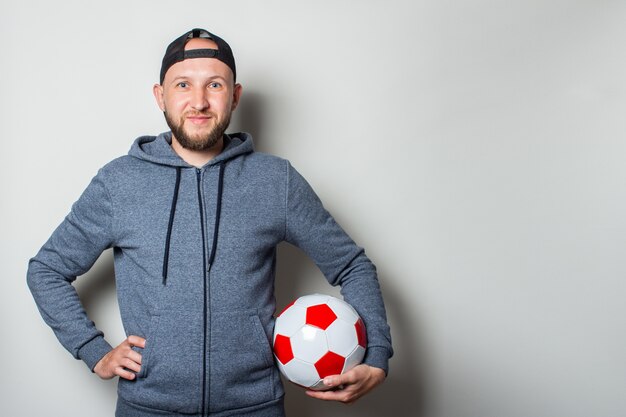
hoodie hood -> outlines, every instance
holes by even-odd
[[[168,131],[155,136],[142,136],[136,139],[130,149],[129,155],[139,159],[162,165],[174,167],[183,167],[188,168],[192,166],[183,160],[171,147],[172,139],[172,133]],[[254,152],[254,147],[252,138],[250,134],[241,132],[242,133],[229,134],[225,135],[224,148],[222,152],[206,164],[207,166],[218,164],[238,156]]]

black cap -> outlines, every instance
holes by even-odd
[[[191,58],[214,58],[226,64],[233,71],[233,79],[236,80],[236,72],[235,61],[230,46],[222,39],[204,29],[195,28],[187,32],[175,40],[167,47],[162,63],[160,74],[160,82],[162,85],[166,73],[169,68],[176,63]],[[213,40],[217,45],[218,49],[202,49],[184,50],[186,42],[193,38],[203,38]]]

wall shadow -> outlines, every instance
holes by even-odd
[[[265,139],[265,125],[263,121],[265,117],[262,96],[253,90],[244,89],[240,103],[235,111],[232,115],[231,124],[228,130],[230,132],[236,132],[241,131],[251,133],[254,141],[255,150],[262,152],[270,152],[271,144],[266,143]]]
[[[115,294],[115,276],[112,250],[105,250],[90,270],[85,274],[77,279],[74,285],[79,295],[79,297],[89,315],[98,315],[101,299],[105,296]]]
[[[414,341],[419,339],[419,324],[405,314],[409,309],[401,288],[395,288],[392,282],[384,279],[392,275],[386,273],[384,265],[377,265],[388,317],[393,318],[391,330],[395,354],[390,363],[390,372],[387,381],[353,405],[347,406],[343,404],[320,401],[306,396],[301,388],[283,378],[286,394],[285,404],[288,416],[315,417],[322,415],[326,417],[357,415],[367,417],[392,416],[397,417],[425,417],[427,413],[427,354],[422,346],[416,345]],[[314,292],[321,292],[340,297],[338,289],[330,286],[324,279],[322,274],[309,257],[299,249],[284,242],[277,249],[277,265],[275,287],[275,294],[278,312],[297,297]],[[237,129],[253,133],[256,150],[272,153],[273,145],[265,142],[264,128],[266,115],[263,97],[253,91],[246,90],[243,95],[234,124]],[[339,224],[344,224],[340,219],[342,213],[336,213]],[[332,202],[326,202],[328,206],[333,206]]]
[[[113,253],[111,249],[103,252],[99,258],[89,271],[75,281],[74,285],[81,301],[89,317],[101,331],[105,332],[105,337],[110,344],[114,346],[122,340],[116,340],[124,337],[116,297],[116,291]],[[101,381],[102,393],[110,398],[113,405],[117,398],[117,378],[109,381]],[[100,379],[94,373],[93,378]]]

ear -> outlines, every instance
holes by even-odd
[[[234,85],[233,94],[233,99],[231,107],[231,111],[234,111],[238,105],[242,94],[243,89],[242,85],[238,83]]]
[[[161,110],[161,111],[165,111],[164,101],[163,98],[163,86],[160,84],[154,84],[153,89],[153,94],[156,100],[157,104]]]

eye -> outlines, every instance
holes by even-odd
[[[188,83],[183,81],[182,81],[178,83],[177,86],[182,88],[186,88],[188,87]]]
[[[209,83],[209,87],[213,89],[219,88],[223,85],[222,84],[216,81]]]

